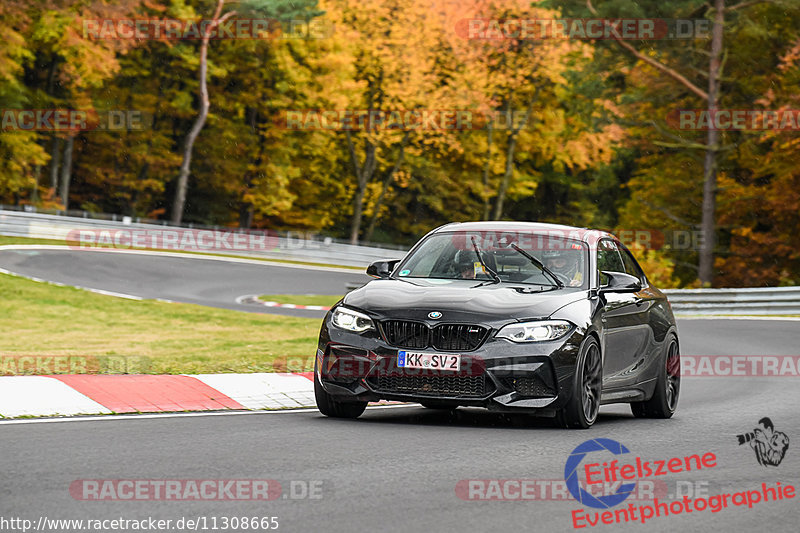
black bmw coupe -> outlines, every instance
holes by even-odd
[[[476,406],[504,412],[523,412],[555,418],[565,427],[588,428],[595,422],[601,404],[629,403],[635,417],[670,418],[677,408],[680,386],[680,357],[676,323],[666,296],[651,284],[630,251],[615,236],[601,231],[548,224],[508,222],[475,222],[444,225],[425,235],[402,260],[382,261],[371,264],[366,272],[375,279],[348,294],[326,314],[320,334],[314,374],[316,401],[320,412],[330,417],[357,418],[371,401],[388,400],[416,402],[433,409],[453,409],[459,406]]]

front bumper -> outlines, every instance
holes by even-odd
[[[498,329],[493,328],[486,341],[475,350],[460,352],[444,352],[430,348],[410,351],[461,354],[461,368],[457,371],[406,369],[396,367],[399,348],[390,345],[378,335],[364,336],[328,326],[327,319],[321,331],[315,368],[317,378],[327,392],[343,401],[370,401],[387,400],[483,407],[501,411],[533,411],[544,416],[552,416],[571,396],[575,364],[585,332],[575,327],[565,338],[548,342],[520,343],[494,337]]]

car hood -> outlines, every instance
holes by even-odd
[[[412,279],[377,279],[346,295],[343,301],[345,305],[363,310],[383,318],[400,318],[432,322],[428,315],[432,311],[442,312],[442,317],[436,321],[447,322],[455,321],[490,322],[496,320],[546,318],[565,305],[587,297],[586,290],[567,288],[537,292],[538,287],[504,282],[472,288],[479,282],[472,280]]]

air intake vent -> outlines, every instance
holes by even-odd
[[[488,337],[489,329],[478,325],[464,324],[442,324],[430,329],[426,324],[418,322],[397,320],[389,320],[381,323],[382,328],[385,338],[390,345],[400,348],[421,349],[430,347],[442,351],[469,351],[477,349]]]
[[[419,349],[428,347],[429,341],[429,329],[425,324],[416,322],[395,320],[391,320],[382,322],[383,332],[388,343],[394,346],[404,348],[415,348]]]
[[[486,337],[488,330],[480,326],[475,325],[453,324],[444,324],[436,327],[432,330],[432,344],[434,348],[444,351],[467,351],[476,349],[482,344]]]

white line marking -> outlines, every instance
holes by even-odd
[[[88,287],[75,286],[77,288],[104,295],[134,300],[142,300],[145,298],[137,296],[121,293],[99,289],[87,288]]]
[[[140,301],[145,299],[143,297],[99,289],[72,285],[71,287],[78,289],[103,295],[116,297]],[[61,283],[28,276],[0,268],[0,273],[29,280],[40,283],[63,287],[69,286]]]
[[[167,418],[184,418],[218,416],[262,415],[300,413],[314,413],[319,411],[315,408],[299,409],[265,410],[255,411],[233,411],[178,413],[168,413],[146,414],[87,416],[56,418],[24,419],[16,419],[0,420],[0,425],[34,424],[39,423],[54,423],[121,420],[133,420]],[[417,403],[382,405],[369,406],[366,410],[391,409],[413,407],[418,407]]]

